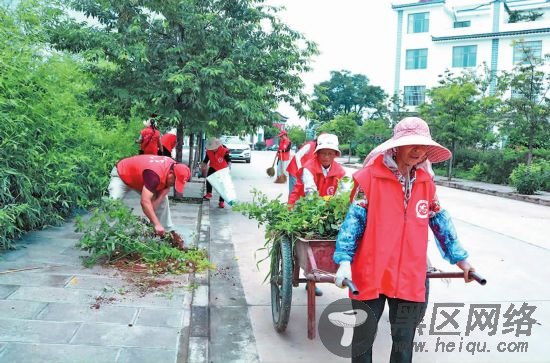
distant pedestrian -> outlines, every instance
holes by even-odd
[[[274,183],[279,183],[284,184],[287,180],[286,171],[290,158],[290,152],[292,144],[285,130],[282,130],[278,135],[279,139],[279,143],[277,152],[278,162],[277,173],[277,177]]]
[[[190,170],[185,164],[177,163],[170,157],[149,155],[139,155],[120,160],[112,170],[110,183],[108,188],[111,199],[123,199],[130,190],[134,190],[140,194],[140,201],[143,212],[153,225],[155,233],[160,236],[164,236],[165,232],[169,232],[176,247],[184,250],[184,242],[180,235],[175,232],[170,212],[168,194],[173,185],[177,193],[183,193],[185,184],[190,179]]]
[[[206,145],[206,155],[203,161],[203,167],[205,170],[208,166],[207,173],[207,177],[219,170],[230,167],[231,161],[230,150],[222,144],[220,140],[214,137],[209,139]],[[208,200],[212,198],[212,185],[206,180],[207,192],[203,198]],[[220,196],[218,205],[220,209],[225,207],[225,200]]]
[[[155,117],[158,115],[152,114],[150,118],[144,121],[143,123],[145,127],[140,132],[140,136],[136,141],[140,146],[139,154],[158,155],[163,155],[163,147],[161,143],[161,135],[159,130],[157,129]]]
[[[389,316],[393,344],[389,362],[402,363],[412,363],[414,337],[417,326],[423,318],[426,309],[428,293],[427,267],[428,227],[432,229],[443,257],[463,270],[465,280],[470,283],[469,272],[475,270],[467,261],[468,254],[460,245],[450,216],[440,206],[430,164],[447,160],[452,156],[449,150],[432,140],[428,124],[418,117],[406,117],[395,126],[392,138],[372,150],[365,160],[364,168],[353,174],[354,183],[353,200],[338,235],[333,259],[339,266],[336,276],[336,284],[341,287],[344,279],[352,279],[359,291],[359,295],[350,295],[354,309],[371,308],[366,313],[379,321],[387,301],[389,308]],[[370,324],[356,326],[352,343],[353,362],[372,362],[372,346],[375,330],[365,328]]]
[[[176,145],[177,139],[176,133],[176,129],[172,128],[169,132],[165,133],[161,136],[161,142],[163,149],[163,151],[162,155],[170,157],[175,158],[173,151]]]

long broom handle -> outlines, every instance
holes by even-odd
[[[276,153],[275,156],[272,166],[273,169],[276,162],[278,155],[278,153]]]

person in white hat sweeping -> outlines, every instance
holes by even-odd
[[[205,157],[203,161],[203,168],[206,168],[208,166],[207,176],[208,176],[218,171],[231,165],[231,161],[230,150],[222,144],[220,140],[214,137],[208,140],[206,146],[206,153]],[[207,180],[206,184],[207,188],[207,192],[203,198],[208,200],[212,198],[212,186]],[[224,199],[220,195],[218,204],[219,208],[225,208],[225,203]]]
[[[321,196],[331,196],[335,194],[338,188],[339,181],[345,176],[345,171],[335,158],[340,155],[339,144],[337,136],[332,134],[323,134],[318,137],[313,158],[306,162],[303,166],[297,173],[296,183],[289,197],[288,202],[292,207],[298,199],[312,193],[317,193]],[[316,296],[322,296],[322,291],[316,286],[315,291]]]
[[[406,117],[394,127],[393,137],[371,151],[365,160],[364,167],[353,175],[355,186],[352,192],[353,201],[338,235],[333,259],[339,266],[336,276],[336,284],[341,287],[344,279],[352,279],[359,291],[358,295],[350,295],[354,308],[360,309],[367,305],[379,321],[387,301],[388,305],[393,344],[390,361],[397,363],[412,362],[412,345],[417,325],[422,319],[427,305],[428,285],[426,276],[427,258],[428,228],[432,229],[438,246],[444,258],[464,271],[464,280],[471,282],[469,272],[475,270],[467,261],[468,254],[460,245],[451,219],[447,212],[441,209],[436,193],[436,189],[430,164],[451,159],[451,151],[432,140],[427,123],[418,117]],[[372,362],[372,344],[375,332],[366,330],[356,326],[352,346],[352,362]]]

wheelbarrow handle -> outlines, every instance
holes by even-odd
[[[427,275],[428,278],[462,278],[464,277],[464,273],[460,272],[428,272]],[[469,272],[469,277],[473,279],[482,285],[486,285],[487,282],[488,281],[476,272],[472,271]]]
[[[353,295],[357,295],[359,294],[359,290],[356,287],[352,280],[350,280],[346,278],[344,278],[342,282],[343,287],[344,286],[347,286]]]

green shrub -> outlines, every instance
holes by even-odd
[[[542,169],[539,165],[535,165],[528,166],[525,164],[521,164],[515,169],[514,169],[510,176],[510,181],[512,185],[517,189],[518,193],[522,194],[531,195],[541,188],[543,181]]]

